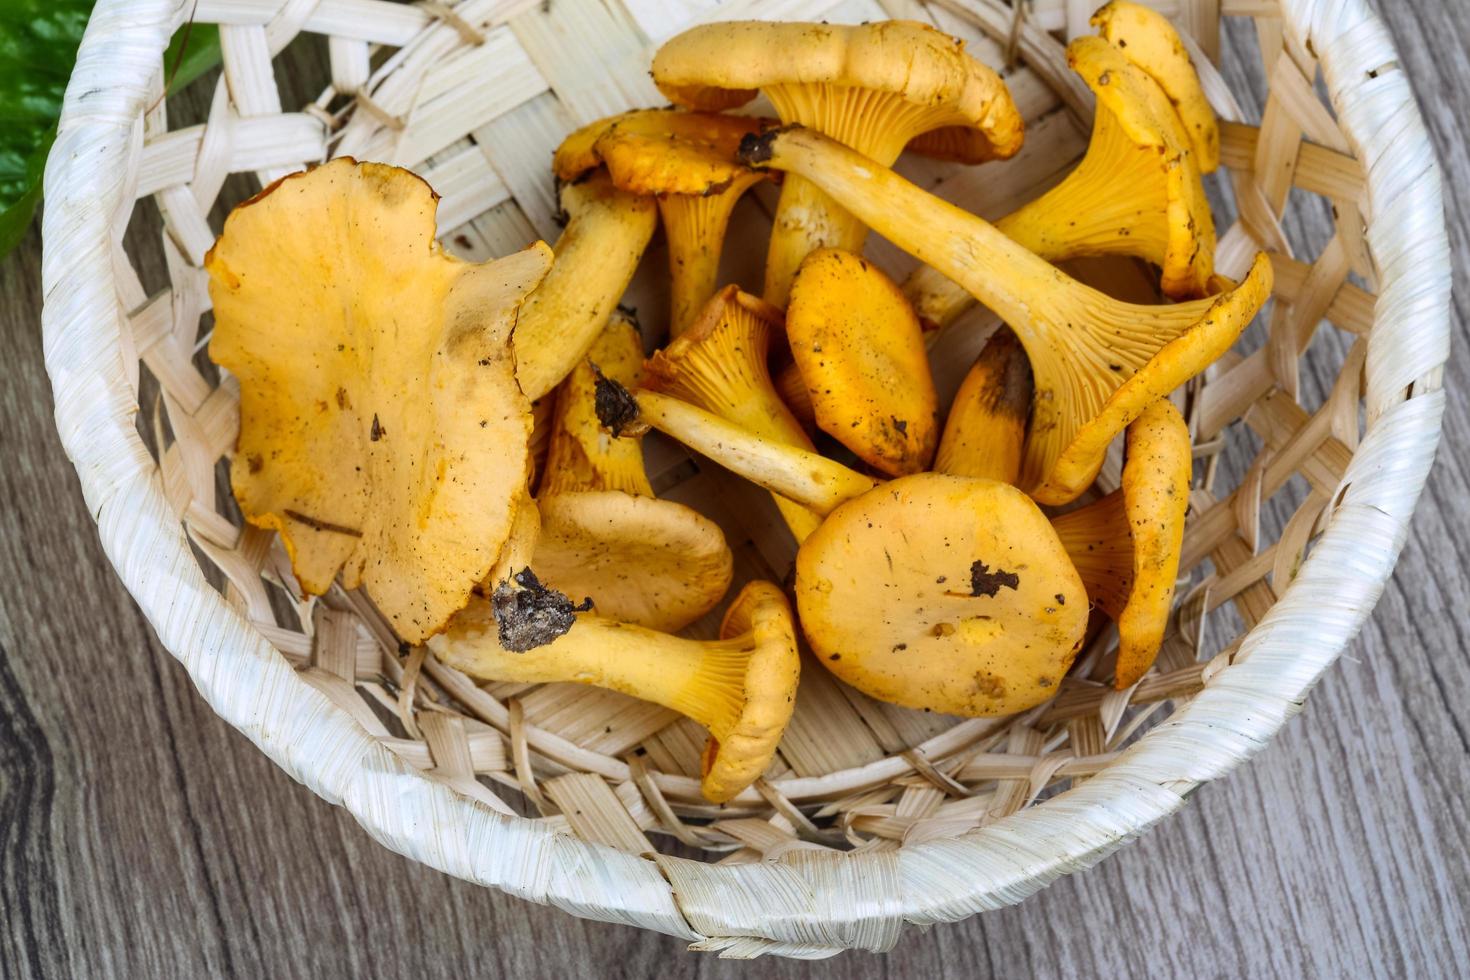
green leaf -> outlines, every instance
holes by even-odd
[[[46,154],[53,140],[65,87],[75,60],[75,54],[92,5],[91,0],[0,0],[0,258],[24,236],[41,193],[41,181]]]
[[[217,64],[220,59],[220,41],[218,27],[213,24],[192,24],[181,28],[173,37],[164,57],[165,72],[171,74],[168,83],[168,91],[177,91]]]
[[[23,238],[41,196],[45,159],[54,138],[67,81],[75,64],[76,52],[94,0],[0,0],[0,259]],[[163,63],[173,74],[169,88],[176,90],[214,65],[219,60],[219,39],[216,27],[200,25],[178,31]]]

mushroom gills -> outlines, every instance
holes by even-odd
[[[1020,485],[1043,503],[1058,505],[1073,501],[1096,477],[1108,444],[1148,404],[1194,376],[1228,350],[1271,292],[1272,268],[1264,252],[1257,255],[1246,278],[1233,289],[1212,298],[1162,306],[1142,306],[1118,301],[1082,284],[1006,237],[989,223],[918,188],[889,170],[812,131],[786,128],[749,140],[742,146],[742,156],[812,178],[892,242],[958,282],[1012,327],[1028,352],[1036,387]]]
[[[731,285],[714,294],[690,329],[646,361],[643,384],[651,391],[661,392],[710,412],[764,438],[809,451],[813,449],[809,436],[776,394],[766,360],[772,333],[781,329],[784,321],[779,310]],[[820,517],[778,493],[775,504],[798,543],[815,529]]]
[[[1133,62],[1133,49],[1113,47],[1101,37],[1076,38],[1067,48],[1068,62],[1098,98],[1090,143],[1082,161],[1059,185],[996,222],[997,229],[1050,262],[1088,256],[1121,255],[1142,258],[1159,268],[1161,290],[1174,300],[1199,299],[1210,292],[1216,239],[1213,219],[1201,178],[1215,166],[1204,159],[1172,95],[1147,71]],[[938,328],[946,327],[975,302],[964,288],[935,269],[923,265],[909,276],[903,289],[918,311]],[[1215,118],[1210,113],[1207,126],[1213,131]],[[1193,77],[1186,54],[1185,69]]]
[[[1054,518],[1052,524],[1078,572],[1092,601],[1119,625],[1119,649],[1114,685],[1122,691],[1138,681],[1151,667],[1163,642],[1173,604],[1189,497],[1192,457],[1188,426],[1176,408],[1165,399],[1153,402],[1128,428],[1122,487],[1099,500]]]

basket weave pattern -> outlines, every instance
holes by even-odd
[[[200,364],[210,298],[201,262],[218,229],[209,220],[228,174],[247,172],[264,182],[335,155],[386,161],[418,170],[440,194],[439,233],[455,252],[478,259],[557,236],[549,154],[570,128],[630,107],[663,104],[645,69],[656,44],[702,18],[921,19],[965,39],[980,60],[1001,66],[1029,127],[1022,161],[973,169],[905,161],[908,176],[985,216],[1000,216],[1057,181],[1085,150],[1091,96],[1067,69],[1060,38],[1086,32],[1092,2],[1038,0],[1016,12],[994,0],[739,0],[721,5],[640,0],[476,0],[412,5],[365,0],[100,0],[83,45],[45,187],[46,349],[61,430],[110,558],[161,637],[213,706],[296,778],[349,811],[383,844],[447,872],[589,917],[658,929],[728,956],[825,956],[844,948],[889,949],[905,923],[944,922],[1020,900],[1060,874],[1086,866],[1177,808],[1188,790],[1227,771],[1268,741],[1363,622],[1390,572],[1437,443],[1448,338],[1449,271],[1436,164],[1387,36],[1362,0],[1181,0],[1159,3],[1187,33],[1222,126],[1222,187],[1235,219],[1222,222],[1217,268],[1238,277],[1257,248],[1271,253],[1277,288],[1254,350],[1229,356],[1180,395],[1201,456],[1181,570],[1194,572],[1157,667],[1129,692],[1099,682],[1114,635],[1095,643],[1053,701],[1016,719],[956,720],[875,703],[808,664],[795,718],[772,770],[730,806],[716,811],[698,796],[699,728],[661,708],[579,685],[480,685],[416,651],[404,652],[364,597],[339,590],[308,603],[292,598],[289,563],[272,535],[241,524],[219,481],[238,428],[238,389]],[[781,579],[793,549],[765,495],[650,439],[649,476],[661,493],[700,505],[725,526],[745,575]],[[224,68],[206,125],[170,130],[160,56],[169,36],[188,16],[220,24]],[[1271,88],[1259,125],[1249,125],[1210,59],[1219,52],[1221,16],[1251,17]],[[283,107],[271,59],[302,32],[327,36],[332,87],[311,105]],[[169,288],[149,296],[120,242],[136,203],[151,196],[164,216]],[[1298,365],[1320,330],[1348,338],[1337,381],[1321,404],[1304,404]],[[1293,254],[1280,220],[1307,195],[1332,202],[1336,232],[1316,254]],[[991,316],[978,309],[940,341],[936,381],[954,391]],[[771,197],[743,206],[735,252],[761,256]],[[656,256],[632,296],[647,319],[660,316]],[[1202,624],[1220,614],[1242,627],[1233,641],[1207,646]],[[913,260],[877,241],[869,253],[900,279]],[[1295,505],[1276,534],[1261,514],[1273,497]],[[1228,486],[1219,460],[1231,445],[1250,461]],[[652,852],[669,840],[706,852],[704,861]],[[1333,108],[1317,97],[1319,71]]]

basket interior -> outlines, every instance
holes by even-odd
[[[966,720],[880,704],[845,686],[807,656],[794,720],[766,777],[732,804],[713,808],[697,794],[703,729],[665,709],[600,689],[566,684],[479,684],[397,642],[365,596],[338,589],[311,601],[298,599],[285,554],[272,534],[243,525],[228,490],[228,462],[238,427],[238,390],[203,354],[212,322],[202,261],[230,206],[280,175],[341,154],[414,168],[439,192],[439,232],[450,251],[480,260],[558,235],[549,154],[571,128],[629,107],[663,104],[645,69],[657,43],[699,19],[769,16],[856,23],[896,16],[923,19],[967,41],[972,54],[1004,72],[1029,127],[1017,159],[970,168],[905,157],[898,169],[912,180],[986,217],[998,217],[1056,183],[1085,151],[1091,106],[1064,64],[1064,38],[1091,30],[1075,3],[1037,0],[1020,15],[996,0],[819,0],[796,6],[758,0],[721,6],[580,0],[405,5],[369,0],[300,5],[236,0],[198,5],[197,20],[220,20],[224,71],[202,118],[181,118],[161,72],[142,129],[128,246],[119,232],[115,266],[138,369],[139,426],[157,459],[164,487],[210,580],[309,681],[405,761],[500,811],[534,817],[568,833],[637,853],[655,849],[726,862],[760,861],[792,848],[884,849],[966,831],[1035,804],[1108,766],[1119,750],[1202,688],[1291,580],[1325,520],[1360,433],[1361,380],[1376,280],[1364,239],[1363,174],[1320,94],[1314,57],[1285,37],[1273,3],[1208,0],[1161,3],[1188,34],[1222,125],[1222,170],[1207,180],[1221,236],[1216,266],[1238,277],[1258,248],[1272,255],[1277,292],[1233,353],[1175,396],[1195,434],[1197,462],[1175,620],[1155,668],[1128,692],[1106,685],[1117,633],[1102,629],[1050,702],[1015,718]],[[654,488],[717,519],[736,553],[737,580],[786,580],[795,546],[766,494],[664,440],[649,438],[644,451]],[[757,292],[775,194],[765,187],[738,207],[722,276]],[[931,357],[942,398],[951,396],[996,320],[977,308],[946,333]],[[656,239],[626,300],[647,328],[665,321],[666,254]],[[1113,291],[1150,290],[1148,271],[1121,259],[1071,263],[1072,274]],[[900,281],[915,260],[874,236],[868,256]],[[1270,89],[1253,90],[1246,67],[1263,62]],[[1121,458],[1113,452],[1099,485],[1116,486]],[[292,74],[277,80],[278,56],[291,43]],[[326,89],[312,98],[298,91],[314,71]],[[712,637],[720,609],[688,632]]]

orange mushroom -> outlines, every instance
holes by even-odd
[[[402,639],[417,643],[439,629],[490,570],[507,539],[529,472],[530,403],[516,383],[510,338],[525,297],[546,276],[552,255],[542,242],[504,259],[477,265],[455,259],[435,242],[435,195],[424,181],[403,169],[342,158],[279,180],[233,210],[205,261],[216,320],[209,355],[240,381],[240,432],[231,467],[231,486],[247,522],[279,532],[300,586],[308,594],[323,594],[339,572],[345,588],[364,587]]]
[[[919,189],[887,168],[811,130],[790,127],[746,139],[740,154],[751,165],[772,166],[810,179],[879,233],[966,288],[1013,328],[1028,353],[1036,388],[1020,485],[1041,503],[1064,504],[1076,498],[1096,477],[1108,444],[1150,403],[1165,395],[1218,359],[1233,343],[1271,293],[1272,271],[1268,257],[1258,254],[1246,278],[1236,287],[1212,298],[1164,306],[1141,306],[1115,300],[1074,280],[1006,236],[989,223]]]

